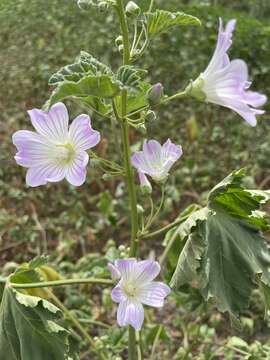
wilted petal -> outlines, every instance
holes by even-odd
[[[70,184],[74,185],[75,186],[80,186],[85,182],[86,178],[86,171],[87,173],[86,167],[88,163],[89,159],[88,155],[85,151],[81,151],[77,153],[75,158],[67,169],[66,176],[66,178]]]
[[[97,131],[92,129],[91,124],[90,118],[88,115],[82,114],[75,118],[70,126],[69,131],[69,135],[70,141],[74,144],[77,149],[86,150],[91,148],[95,146],[99,143],[100,139],[100,133]]]
[[[119,303],[117,314],[117,321],[120,327],[130,325],[137,331],[141,329],[144,319],[144,312],[142,304],[136,301],[133,301],[127,300]]]
[[[138,298],[140,302],[146,305],[152,306],[155,307],[161,307],[164,305],[164,301],[165,297],[169,294],[171,290],[170,289],[167,285],[161,282],[151,282],[141,287],[140,290]]]
[[[63,103],[57,103],[51,107],[51,108],[48,112],[38,109],[33,109],[28,112],[30,116],[32,124],[38,133],[45,137],[50,141],[57,143],[62,143],[66,141],[68,133],[68,119],[69,121],[68,113],[66,107]]]

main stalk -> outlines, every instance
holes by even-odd
[[[134,174],[130,159],[131,157],[129,137],[129,126],[125,118],[127,114],[127,92],[124,88],[121,93],[121,131],[123,147],[123,151],[124,163],[126,174],[129,197],[130,208],[131,228],[130,251],[130,257],[136,257],[138,245],[137,239],[138,229],[138,221],[137,204],[136,191],[134,179]],[[123,65],[128,65],[130,61],[130,53],[129,32],[124,7],[123,0],[116,0],[116,6],[120,22],[121,31],[123,38]],[[128,351],[129,360],[136,360],[137,358],[135,330],[129,325],[129,344]]]

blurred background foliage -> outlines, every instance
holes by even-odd
[[[49,96],[50,89],[47,84],[49,77],[62,66],[72,62],[82,49],[87,51],[115,69],[121,60],[114,42],[119,32],[114,13],[87,12],[80,10],[73,0],[0,0],[0,221],[0,262],[3,274],[7,274],[16,264],[27,260],[44,251],[52,255],[52,261],[58,270],[64,274],[79,272],[90,274],[100,273],[104,264],[118,250],[117,246],[127,239],[128,233],[125,196],[125,185],[119,179],[104,181],[93,160],[87,182],[82,188],[73,188],[64,182],[36,189],[30,189],[25,186],[25,170],[14,164],[13,157],[15,150],[11,142],[11,134],[18,129],[30,127],[26,111],[33,107],[41,107]],[[167,189],[168,197],[164,208],[162,225],[171,220],[190,202],[203,203],[206,192],[232,170],[245,166],[250,176],[246,178],[247,185],[253,187],[268,188],[270,184],[269,105],[265,116],[260,117],[257,128],[251,128],[237,115],[225,109],[188,100],[183,100],[158,109],[156,121],[148,126],[148,138],[155,138],[162,141],[169,137],[183,146],[184,155],[175,168]],[[162,82],[167,94],[172,94],[205,69],[215,47],[219,15],[225,20],[236,17],[237,25],[230,57],[244,59],[248,64],[254,88],[270,96],[270,61],[269,57],[270,31],[270,0],[192,0],[156,0],[156,7],[174,11],[184,11],[201,18],[202,27],[175,28],[171,34],[164,34],[153,42],[149,50],[137,64],[148,70],[148,79],[151,83]],[[175,359],[270,359],[269,347],[262,348],[260,342],[265,343],[265,335],[269,329],[267,322],[263,322],[263,312],[258,295],[254,293],[253,312],[243,313],[244,327],[241,333],[233,329],[228,329],[226,316],[218,315],[214,309],[203,305],[195,290],[186,289],[184,293],[175,295],[175,304],[165,323],[170,336],[162,332],[162,336],[167,343],[163,350],[162,360],[168,358],[170,351],[180,347]],[[119,161],[116,139],[111,136],[110,124],[99,118],[93,118],[94,127],[102,132],[103,140],[96,150],[101,156],[112,156]],[[102,298],[88,300],[93,305],[87,315],[91,319],[106,319],[112,311],[111,304],[105,291]],[[65,299],[68,306],[84,312],[82,299],[89,296],[88,289],[82,289],[79,297],[76,289],[67,289]],[[101,335],[119,342],[111,345],[110,354],[117,354],[125,341],[120,333],[110,337],[107,333]],[[148,341],[152,341],[158,328],[146,327]],[[162,239],[153,239],[153,252],[160,253]],[[85,111],[69,103],[72,116]],[[141,135],[134,132],[131,137],[136,149]],[[220,354],[219,345],[228,345],[226,354]],[[148,6],[148,1],[142,0],[138,4],[144,7]],[[181,305],[178,317],[174,316],[177,306]],[[200,309],[190,315],[189,309]],[[245,341],[238,338],[240,333]],[[106,254],[102,259],[99,253]]]

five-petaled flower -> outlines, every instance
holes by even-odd
[[[117,312],[117,321],[120,327],[130,325],[136,330],[140,330],[144,320],[144,313],[143,304],[158,308],[163,306],[165,297],[170,293],[170,288],[165,283],[152,280],[156,278],[160,271],[160,266],[157,261],[148,260],[138,261],[134,258],[130,258],[128,259],[120,259],[115,261],[114,264],[109,263],[108,267],[112,275],[112,279],[120,279],[117,285],[113,289],[111,295],[113,301],[119,304]]]
[[[145,141],[143,145],[143,150],[134,153],[131,158],[132,163],[139,173],[146,174],[150,176],[154,180],[158,182],[162,182],[168,178],[169,171],[175,162],[180,158],[182,154],[182,150],[181,146],[173,144],[169,138],[162,146],[158,141],[154,140]]]
[[[13,136],[13,142],[18,151],[15,156],[16,162],[20,165],[27,168],[26,181],[27,185],[34,187],[44,185],[48,182],[58,182],[65,178],[70,183],[75,186],[79,186],[84,183],[86,176],[86,169],[89,159],[89,157],[86,151],[99,143],[100,139],[100,135],[98,131],[92,129],[90,119],[88,115],[82,114],[75,118],[69,127],[69,118],[66,106],[62,103],[57,103],[47,112],[37,109],[33,109],[28,112],[33,126],[37,132],[25,130],[17,131]]]
[[[248,90],[251,84],[248,80],[248,72],[247,65],[242,59],[237,59],[230,61],[227,52],[232,43],[232,35],[236,22],[235,20],[230,20],[227,24],[225,30],[223,28],[222,19],[219,19],[219,30],[216,48],[209,64],[206,69],[189,87],[191,95],[201,100],[223,106],[232,109],[242,117],[252,126],[256,126],[257,123],[256,116],[264,113],[264,111],[256,108],[263,106],[267,99],[265,95]]]

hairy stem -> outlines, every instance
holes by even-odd
[[[121,132],[123,147],[123,153],[126,175],[129,197],[130,208],[131,228],[130,251],[130,256],[135,257],[137,253],[138,244],[137,240],[138,226],[137,199],[134,178],[134,174],[130,159],[131,153],[130,154],[129,131],[129,125],[126,118],[127,112],[127,91],[124,89],[121,94]],[[130,53],[129,32],[124,7],[123,0],[116,0],[117,8],[123,40],[123,65],[128,65],[130,61]],[[129,325],[129,344],[128,348],[129,356],[129,360],[136,360],[137,358],[135,330]],[[118,116],[117,112],[114,116]]]
[[[67,279],[52,281],[43,282],[31,283],[12,283],[11,281],[10,285],[14,288],[22,289],[33,288],[37,288],[50,287],[66,285],[83,284],[90,284],[109,285],[113,285],[114,283],[112,280],[108,279],[91,278],[88,278],[84,279]]]

